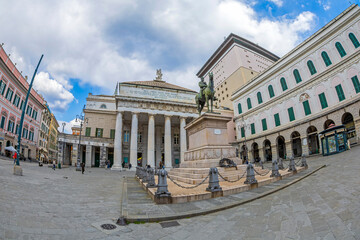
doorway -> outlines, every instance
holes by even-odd
[[[94,167],[99,167],[100,165],[100,147],[95,147],[95,151],[94,156],[95,154],[94,158],[95,156],[95,163]]]

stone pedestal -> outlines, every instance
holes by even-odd
[[[22,173],[22,169],[20,165],[14,165],[14,170],[13,174],[18,176],[22,176],[23,174]]]

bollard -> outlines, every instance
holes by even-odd
[[[297,171],[295,165],[294,158],[293,155],[290,159],[288,172],[296,172]]]
[[[284,159],[280,158],[278,160],[278,168],[281,170],[285,169],[284,168],[283,164],[283,160]]]
[[[278,160],[274,159],[272,161],[272,172],[270,176],[271,177],[281,177],[281,173],[280,175],[278,165],[277,162],[277,161]]]
[[[305,154],[302,155],[301,163],[301,167],[303,167],[307,168],[308,166],[306,160]]]
[[[136,166],[136,171],[135,176],[139,177],[139,168],[140,167]]]
[[[146,171],[148,171],[148,184],[145,186],[148,188],[152,188],[156,187],[154,175],[154,169],[152,168],[150,168]]]
[[[143,183],[147,183],[149,179],[149,175],[148,168],[146,167],[144,167],[144,178],[142,180]]]
[[[146,176],[144,170],[144,168],[143,167],[139,167],[139,177],[142,181]]]
[[[245,184],[253,184],[257,183],[257,179],[256,181],[255,176],[253,165],[250,163],[249,163],[246,170],[247,171]]]
[[[158,174],[158,181],[157,190],[155,194],[156,197],[170,197],[171,195],[172,194],[168,191],[167,178],[167,171],[165,169],[161,169]]]
[[[261,159],[260,158],[259,164],[262,169],[264,169],[263,163]]]
[[[223,191],[219,184],[218,173],[218,169],[216,168],[210,168],[209,173],[210,175],[209,180],[209,184],[207,188],[206,187],[206,191],[213,192]]]

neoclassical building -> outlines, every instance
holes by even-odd
[[[360,107],[360,42],[360,9],[358,5],[352,5],[338,16],[248,83],[234,92],[231,99],[234,105],[234,117],[237,133],[237,143],[243,155],[248,151],[250,160],[260,158],[268,160],[279,157],[307,155],[321,153],[323,148],[331,149],[330,142],[319,142],[319,133],[333,125],[345,125],[350,143],[355,143],[359,141],[360,131],[360,119],[359,115]]]
[[[184,126],[198,115],[195,102],[195,91],[171,84],[163,81],[159,70],[157,77],[154,81],[139,81],[118,83],[113,95],[88,95],[86,105],[84,109],[85,116],[81,130],[80,159],[89,167],[104,167],[106,160],[110,161],[113,169],[121,169],[123,165],[128,166],[130,162],[133,167],[140,165],[144,166],[148,164],[152,166],[159,166],[161,161],[167,168],[178,166],[184,158],[184,153],[187,148],[187,138]],[[65,164],[75,165],[78,154],[79,135],[72,135],[60,133],[58,146],[59,152],[58,159]]]

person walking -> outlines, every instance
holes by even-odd
[[[15,165],[17,157],[17,153],[16,150],[13,156],[14,162]]]
[[[53,169],[54,171],[56,167],[56,163],[54,159],[53,161]]]
[[[86,163],[82,162],[81,162],[80,166],[81,164],[82,174],[84,174],[85,168],[85,164]]]

